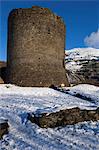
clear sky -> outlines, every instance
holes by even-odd
[[[62,17],[66,25],[66,49],[70,49],[78,47],[83,47],[90,46],[90,43],[88,46],[88,42],[90,42],[90,39],[87,39],[87,43],[85,39],[85,41],[87,44],[84,43],[84,39],[88,36],[95,34],[94,36],[98,35],[97,36],[96,39],[99,43],[99,32],[98,28],[99,20],[99,1],[97,0],[44,0],[46,1],[40,0],[35,0],[37,1],[31,0],[0,0],[0,60],[6,60],[7,46],[7,19],[10,11],[15,8],[30,8],[34,5],[43,6],[41,7],[46,7],[50,8],[53,12]]]

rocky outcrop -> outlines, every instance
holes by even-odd
[[[77,107],[75,108],[68,109],[62,110],[58,111],[60,112],[49,113],[51,114],[44,113],[38,116],[34,114],[28,114],[28,118],[32,123],[36,123],[39,126],[43,128],[48,128],[48,127],[52,128],[60,126],[71,125],[75,124],[79,122],[88,121],[93,120],[91,121],[95,121],[99,120],[99,108],[98,108],[95,110],[81,110]]]
[[[66,53],[66,60],[65,58],[67,72],[69,81],[71,84],[76,85],[82,83],[92,84],[98,86],[99,86],[99,51],[98,49],[88,48],[82,49],[78,48],[80,49],[75,49],[71,50]]]
[[[68,76],[70,83],[76,85],[82,83],[92,84],[98,86],[99,86],[99,61],[95,60],[88,60],[86,61],[82,60],[84,61],[79,61],[79,65],[80,64],[83,66],[78,70],[74,71],[70,70],[67,70]]]
[[[6,78],[6,62],[2,61],[0,61],[0,84],[3,84],[5,82]]]

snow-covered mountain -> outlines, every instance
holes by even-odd
[[[97,60],[99,60],[99,49],[91,48],[73,48],[75,49],[67,50],[66,51],[66,57],[65,58],[69,60],[94,60],[92,59]]]
[[[94,85],[99,85],[99,49],[91,48],[73,48],[75,49],[67,50],[65,52],[65,59],[66,67],[68,75],[69,80],[71,84],[85,83],[96,84]]]

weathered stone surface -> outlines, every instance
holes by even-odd
[[[76,85],[82,83],[92,84],[98,86],[99,86],[99,60],[79,60],[77,61],[79,65],[83,65],[82,66],[79,70],[73,71],[68,69],[67,72],[69,80],[71,84]]]
[[[0,84],[4,84],[4,80],[0,77]]]
[[[0,61],[0,84],[1,84],[5,83],[6,79],[6,62],[2,61]]]
[[[8,40],[7,71],[7,79],[8,83],[16,84],[22,86],[49,86],[53,84],[58,86],[62,84],[63,83],[67,86],[69,86],[65,71],[64,60],[65,54],[64,50],[65,46],[65,27],[64,23],[61,18],[62,17],[57,16],[50,11],[49,9],[35,6],[34,7],[25,9],[15,9],[10,13],[8,21]]]
[[[8,120],[0,119],[0,139],[2,139],[3,135],[8,133],[8,129],[9,125],[8,124]]]
[[[32,122],[37,124],[38,125],[43,128],[48,128],[48,127],[52,128],[60,126],[71,125],[75,124],[79,122],[88,121],[93,120],[91,121],[95,121],[99,120],[99,108],[98,108],[95,110],[81,110],[77,107],[75,108],[63,110],[59,110],[61,111],[55,113],[47,114],[46,113],[41,115],[42,116],[37,116],[33,114],[33,117],[30,113],[28,116],[28,119]]]

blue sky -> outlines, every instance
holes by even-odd
[[[78,1],[72,0],[44,0],[46,1],[40,0],[35,0],[37,1],[31,0],[0,0],[0,60],[6,60],[7,46],[7,19],[10,11],[15,8],[25,8],[30,7],[30,8],[34,5],[38,5],[43,7],[47,7],[51,9],[53,12],[62,17],[66,25],[66,49],[71,49],[77,47],[83,47],[90,46],[90,43],[88,46],[88,39],[85,45],[84,40],[87,37],[85,36],[89,36],[94,32],[95,36],[97,35],[97,31],[98,33],[97,39],[99,42],[99,34],[98,30],[99,18],[99,4],[98,0],[76,0]]]

